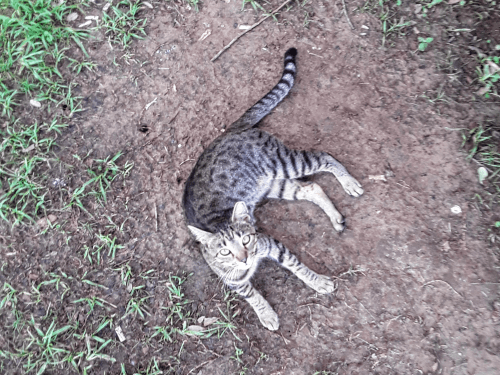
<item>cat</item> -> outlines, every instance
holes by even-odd
[[[256,231],[254,212],[257,205],[265,199],[307,200],[316,204],[328,215],[335,230],[340,233],[344,228],[344,219],[317,183],[303,184],[298,179],[320,172],[330,172],[335,176],[348,194],[357,197],[364,193],[359,182],[351,176],[341,164],[326,152],[290,150],[280,140],[256,127],[262,118],[271,112],[289,93],[295,81],[297,49],[291,47],[284,55],[284,70],[278,84],[228,128],[226,132],[213,141],[202,153],[186,182],[182,203],[189,230],[201,244],[202,255],[212,269],[224,283],[244,298],[253,308],[263,326],[270,330],[277,330],[279,326],[278,316],[270,305],[252,285],[250,281],[257,269],[260,261],[265,258],[271,259],[292,272],[307,285],[321,294],[332,293],[335,285],[329,277],[317,274],[305,266],[280,242]]]

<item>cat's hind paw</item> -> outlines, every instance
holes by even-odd
[[[345,175],[345,176],[338,177],[338,179],[344,189],[346,193],[352,196],[357,197],[361,196],[364,192],[363,188],[362,188],[360,183],[353,177],[349,175]]]
[[[317,279],[310,283],[309,286],[315,290],[317,292],[321,294],[330,294],[334,292],[335,290],[335,284],[328,276],[322,275],[317,275]]]
[[[276,331],[279,327],[279,321],[278,316],[275,311],[270,308],[260,313],[258,313],[258,316],[260,321],[264,327],[271,331]]]

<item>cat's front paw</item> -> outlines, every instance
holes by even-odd
[[[317,275],[318,278],[309,284],[309,286],[315,290],[317,292],[321,294],[329,294],[334,292],[335,288],[335,284],[328,276],[322,275]]]
[[[357,197],[361,196],[364,192],[362,188],[360,183],[353,177],[349,175],[345,175],[338,178],[339,181],[346,192],[348,194],[352,196]]]
[[[260,321],[264,327],[272,331],[278,330],[279,326],[279,321],[278,316],[275,311],[271,308],[268,309],[264,310],[263,312],[257,313],[258,316]]]

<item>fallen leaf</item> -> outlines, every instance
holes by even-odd
[[[496,64],[492,61],[488,61],[488,64],[490,68],[490,73],[493,74],[499,71],[500,71],[500,66]]]
[[[45,217],[38,219],[36,223],[40,229],[41,230],[43,231],[44,230],[48,227],[48,222],[49,224],[48,218]]]
[[[476,92],[476,94],[481,96],[487,93],[488,91],[489,93],[490,88],[489,86],[485,86],[483,87]]]
[[[57,220],[57,216],[53,215],[54,214],[49,214],[47,217],[48,220],[52,223],[53,223]]]
[[[198,336],[193,332],[202,332],[205,330],[202,326],[196,325],[192,325],[187,327],[188,332],[186,332],[187,335],[192,336]],[[192,332],[189,332],[190,331]]]
[[[68,22],[70,22],[76,20],[78,17],[78,13],[74,12],[72,13],[71,13],[66,17],[68,18],[66,18]]]
[[[205,319],[205,316],[202,316],[198,318],[197,322],[200,324],[202,324],[204,319]]]
[[[85,19],[90,20],[96,20],[96,22],[99,18],[98,16],[86,16]]]
[[[448,4],[452,5],[460,2],[461,1],[463,0],[449,0],[448,3]]]
[[[205,318],[203,322],[203,326],[206,327],[212,324],[213,324],[218,321],[218,318],[217,317],[214,317],[210,318]]]
[[[142,4],[143,4],[151,9],[153,9],[153,5],[148,2],[142,2]]]
[[[22,152],[26,153],[34,149],[35,147],[34,143],[33,145],[32,143],[30,146],[25,149],[22,150]]]
[[[106,3],[108,4],[105,4],[102,10],[104,12],[106,12],[108,10],[111,5],[111,3]]]

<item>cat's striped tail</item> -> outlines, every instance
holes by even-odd
[[[259,123],[259,121],[272,111],[288,94],[293,86],[296,73],[296,64],[295,60],[297,53],[296,48],[289,48],[284,55],[284,70],[281,78],[277,85],[267,94],[248,110],[244,114],[244,115],[229,127],[229,130],[243,130],[253,127]]]

